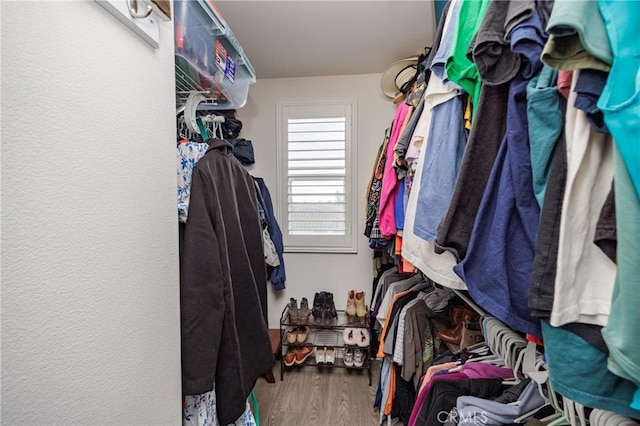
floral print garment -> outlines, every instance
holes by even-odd
[[[374,224],[378,217],[383,174],[387,158],[386,152],[389,141],[390,133],[390,129],[386,129],[385,134],[385,139],[379,148],[374,165],[374,169],[368,186],[368,190],[366,212],[366,219],[365,236],[372,238],[377,238],[376,236],[372,236],[372,227],[376,227]]]
[[[185,404],[183,410],[183,426],[215,426],[219,425],[217,418],[215,390],[199,395],[189,395],[185,397]],[[256,422],[248,402],[247,402],[245,411],[242,415],[232,426],[256,426]]]
[[[198,160],[205,154],[209,147],[207,143],[187,142],[178,144],[177,149],[177,181],[178,204],[179,222],[186,223],[188,214],[189,198],[193,170]]]

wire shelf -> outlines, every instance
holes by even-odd
[[[175,80],[176,102],[177,106],[181,106],[185,104],[189,94],[194,92],[203,94],[206,98],[200,103],[206,105],[217,105],[228,101],[222,90],[220,83],[216,81],[215,77],[206,73],[201,70],[184,56],[175,54]]]

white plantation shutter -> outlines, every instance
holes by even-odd
[[[280,220],[284,235],[285,249],[289,251],[322,251],[355,252],[355,244],[353,220],[354,168],[351,161],[355,159],[352,134],[354,101],[337,101],[316,103],[281,103],[279,107],[280,191]]]
[[[288,230],[290,235],[344,235],[346,227],[346,200],[345,196],[346,166],[345,117],[330,117],[326,118],[288,119]]]

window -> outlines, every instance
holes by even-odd
[[[279,220],[283,233],[285,250],[291,252],[356,252],[355,226],[353,222],[355,216],[356,172],[355,128],[356,100],[339,100],[334,101],[300,102],[279,102],[278,107],[278,172]]]

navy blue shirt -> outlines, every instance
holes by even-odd
[[[603,113],[597,106],[597,102],[601,95],[609,74],[599,70],[588,69],[580,70],[574,91],[578,93],[573,107],[585,111],[587,119],[593,128],[600,133],[609,133],[608,129],[604,121],[604,117]]]
[[[521,56],[520,71],[510,84],[507,112],[507,130],[496,159],[474,225],[466,258],[453,269],[464,280],[473,299],[494,316],[517,330],[541,337],[540,321],[530,315],[528,305],[529,285],[535,249],[540,210],[533,191],[532,175],[526,109],[526,89],[528,81],[540,72],[542,65],[540,58],[546,37],[538,15],[535,10],[532,16],[515,27],[511,34],[511,49]]]

